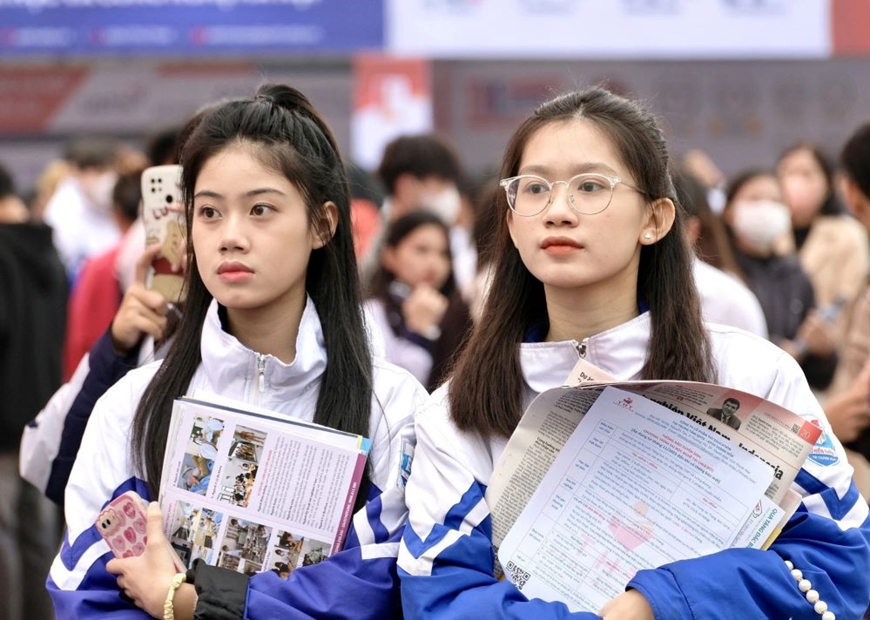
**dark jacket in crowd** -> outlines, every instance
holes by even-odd
[[[43,223],[0,224],[0,451],[17,450],[24,427],[45,404],[61,384],[62,360],[68,287],[64,268],[52,241],[52,230]]]
[[[757,297],[765,315],[770,340],[777,344],[785,339],[793,340],[807,315],[816,305],[812,283],[795,255],[783,256],[772,256],[763,258],[746,255],[735,248],[734,255],[748,286]],[[800,363],[812,388],[823,390],[831,383],[837,362],[837,354],[826,356],[807,355]]]

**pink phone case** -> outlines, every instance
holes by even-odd
[[[116,498],[101,511],[96,521],[96,527],[116,557],[123,558],[141,555],[145,551],[146,531],[146,519],[145,504],[139,495],[133,491],[128,491]]]

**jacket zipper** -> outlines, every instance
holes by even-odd
[[[259,395],[264,393],[265,389],[265,372],[266,356],[258,353],[256,356],[257,370],[257,390],[255,393],[254,398],[255,404],[259,404]]]
[[[585,358],[586,354],[587,346],[586,339],[578,343],[574,343],[578,353],[581,358]]]

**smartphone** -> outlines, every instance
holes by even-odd
[[[161,293],[171,303],[183,302],[184,292],[184,276],[179,272],[173,271],[172,265],[179,263],[185,247],[184,241],[185,231],[181,185],[181,166],[177,165],[152,166],[144,170],[141,177],[142,201],[142,215],[147,245],[160,244],[162,249],[153,262],[146,281],[146,286]]]
[[[141,497],[133,491],[127,491],[110,502],[99,514],[95,523],[98,530],[116,557],[123,558],[141,555],[145,551],[146,531],[146,506]]]
[[[120,495],[109,503],[99,514],[95,522],[97,529],[117,558],[128,558],[140,555],[145,551],[146,535],[147,528],[146,503],[136,492],[131,490]],[[167,541],[172,554],[172,558],[175,568],[179,572],[185,572],[187,568],[175,551]]]

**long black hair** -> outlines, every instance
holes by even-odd
[[[197,177],[207,161],[228,147],[241,144],[253,145],[252,153],[265,166],[283,175],[295,185],[306,201],[309,225],[328,242],[310,254],[305,286],[319,313],[328,362],[321,380],[314,422],[342,430],[367,435],[371,410],[372,380],[371,358],[360,304],[361,296],[352,239],[349,190],[345,170],[332,131],[303,94],[289,86],[270,84],[262,86],[253,98],[228,101],[205,109],[189,124],[181,152],[182,186],[187,218],[187,297],[183,317],[164,361],[141,398],[133,424],[131,442],[134,464],[145,476],[152,496],[157,496],[173,401],[185,393],[201,361],[200,342],[203,324],[212,296],[200,278],[192,243],[193,199]],[[337,225],[332,235],[324,205],[329,200],[337,207]]]
[[[516,175],[527,143],[542,128],[556,122],[582,120],[589,121],[610,138],[641,191],[651,200],[669,197],[676,206],[676,219],[669,232],[656,243],[641,248],[636,297],[648,306],[653,329],[641,377],[649,379],[715,380],[709,339],[701,318],[700,301],[693,281],[692,252],[683,236],[684,217],[668,169],[668,154],[664,137],[653,116],[638,104],[598,87],[564,94],[542,104],[516,131],[508,144],[501,170],[501,179]],[[493,245],[495,269],[484,310],[454,370],[449,396],[451,415],[458,427],[488,435],[510,435],[520,417],[524,385],[517,346],[531,327],[549,323],[543,284],[530,273],[510,239],[505,217],[508,207],[505,194],[501,191],[492,207],[501,214]]]

